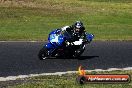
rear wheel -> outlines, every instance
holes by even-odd
[[[76,58],[80,57],[81,56],[85,49],[80,49],[82,50],[76,50],[74,55],[72,55]]]
[[[48,56],[48,50],[46,48],[42,48],[39,52],[38,54],[38,58],[41,60],[43,60],[47,58]]]

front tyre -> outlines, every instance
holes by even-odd
[[[43,60],[47,58],[48,56],[48,50],[47,49],[43,47],[39,52],[38,54],[38,58],[41,60]]]

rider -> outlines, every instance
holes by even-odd
[[[93,35],[90,35],[88,39],[88,35],[85,31],[85,28],[82,22],[80,21],[76,21],[73,25],[69,26],[65,26],[61,28],[56,29],[49,34],[49,35],[53,33],[52,32],[54,33],[54,31],[56,35],[57,33],[57,35],[61,33],[62,34],[66,36],[64,37],[66,40],[67,41],[63,42],[64,46],[65,44],[67,45],[62,47],[66,48],[72,48],[70,47],[66,47],[68,46],[72,45],[71,46],[75,44],[78,44],[79,45],[80,43],[84,43],[82,44],[86,43],[90,43],[92,41]],[[82,49],[83,51],[85,47],[79,49],[76,51],[79,51],[79,53]],[[55,49],[52,50],[55,51]]]
[[[86,40],[86,35],[85,28],[82,22],[80,21],[76,21],[73,25],[69,26],[65,26],[61,28],[62,32],[65,31],[69,33],[71,37],[68,41],[71,42],[77,41],[81,38],[85,40]]]

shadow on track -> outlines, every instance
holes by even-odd
[[[81,56],[76,59],[80,60],[84,60],[88,59],[99,58],[99,56]]]

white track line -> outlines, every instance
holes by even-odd
[[[33,74],[25,75],[12,76],[4,77],[0,77],[0,81],[8,81],[20,79],[31,77],[39,76],[52,75],[59,75],[60,76],[64,74],[74,73],[78,73],[78,71],[69,71],[65,72],[61,72],[49,73]],[[125,68],[110,68],[106,70],[101,69],[89,70],[84,70],[88,72],[97,71],[108,71],[121,70],[132,70],[132,67],[127,67]]]

